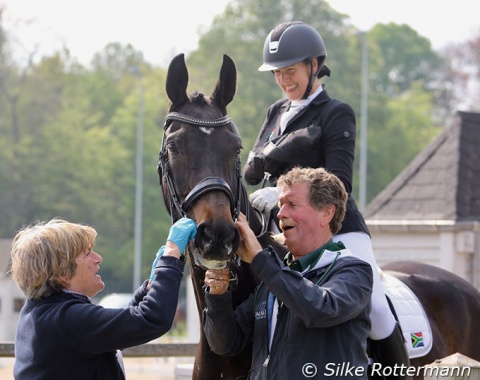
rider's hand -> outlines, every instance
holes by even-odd
[[[245,179],[248,183],[252,185],[257,184],[264,178],[264,163],[265,157],[260,153],[256,153],[250,150],[247,160],[245,167],[244,165],[243,174]]]
[[[196,234],[197,230],[196,224],[193,220],[183,217],[176,222],[171,226],[167,241],[171,241],[178,246],[178,247],[182,255],[188,244],[189,240],[194,238]]]
[[[249,200],[254,208],[256,208],[260,213],[265,214],[269,214],[274,207],[278,205],[279,188],[275,187],[268,187],[259,189],[254,192],[249,196]]]

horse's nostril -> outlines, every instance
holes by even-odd
[[[230,222],[225,222],[225,220],[209,220],[198,225],[197,230],[196,242],[198,247],[205,253],[209,253],[220,256],[225,255],[230,256],[237,249],[240,239],[238,230],[234,224]]]

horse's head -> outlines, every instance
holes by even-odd
[[[166,118],[158,168],[164,199],[173,221],[185,215],[196,221],[198,228],[194,243],[189,246],[197,265],[209,269],[226,267],[229,262],[235,259],[240,237],[234,222],[239,213],[241,188],[240,179],[241,175],[240,160],[241,141],[237,128],[227,115],[226,108],[233,98],[236,90],[236,68],[230,57],[224,55],[219,79],[211,95],[207,96],[197,92],[187,96],[188,73],[182,53],[173,59],[168,69],[166,91],[170,101],[169,113]]]

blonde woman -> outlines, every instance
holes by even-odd
[[[91,303],[91,299],[105,287],[99,274],[102,257],[93,250],[97,233],[92,227],[68,222],[64,220],[54,219],[46,223],[41,222],[24,228],[14,238],[11,255],[12,261],[11,276],[28,298],[21,312],[15,342],[15,353],[14,376],[16,380],[53,379],[60,380],[87,379],[110,380],[125,379],[120,350],[147,342],[164,334],[171,328],[177,305],[179,290],[185,262],[181,256],[189,240],[195,236],[196,226],[193,221],[183,218],[172,226],[166,244],[160,248],[152,268],[151,280],[146,281],[137,289],[128,308],[108,309]]]

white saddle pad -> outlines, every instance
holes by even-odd
[[[380,270],[383,288],[386,294],[390,299],[394,307],[396,313],[405,339],[408,352],[410,358],[417,358],[428,354],[432,347],[432,333],[430,324],[422,306],[415,294],[402,282],[396,278]]]

